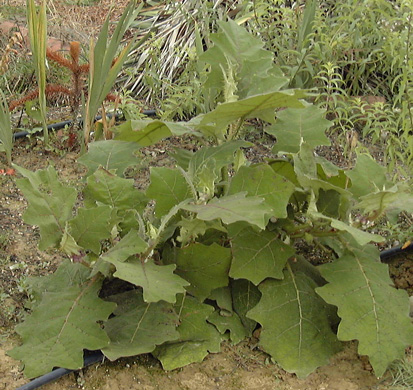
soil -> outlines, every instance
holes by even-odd
[[[81,389],[92,390],[132,389],[149,390],[162,388],[192,390],[238,389],[281,390],[339,390],[390,389],[391,374],[387,374],[384,379],[379,380],[374,376],[366,359],[357,355],[357,343],[347,343],[343,345],[343,350],[332,358],[329,365],[319,368],[307,378],[301,380],[272,363],[269,357],[255,346],[257,341],[253,338],[235,346],[224,343],[221,353],[209,355],[202,363],[193,364],[168,373],[162,370],[157,360],[148,355],[119,360],[115,362],[105,361],[66,376],[51,384],[43,386],[45,390]],[[0,174],[0,390],[16,388],[27,382],[22,373],[20,364],[7,356],[7,350],[18,344],[19,340],[12,328],[22,320],[25,312],[24,305],[27,298],[25,292],[27,277],[43,275],[53,272],[62,260],[62,255],[55,250],[39,251],[37,247],[39,236],[37,229],[24,223],[22,217],[27,205],[26,201],[16,186],[14,176]],[[63,1],[55,0],[49,10],[51,19],[49,33],[63,42],[79,40],[86,44],[91,36],[95,36],[114,0],[88,1]],[[80,189],[85,169],[76,163],[78,152],[67,152],[59,137],[55,137],[52,151],[46,153],[42,144],[35,140],[24,139],[17,142],[13,152],[13,163],[31,170],[44,168],[52,164],[57,170],[62,181]],[[168,153],[173,145],[163,143],[143,151],[143,164],[138,173],[132,170],[130,174],[135,178],[137,187],[144,187],[147,183],[149,165],[165,166],[171,163]],[[392,264],[397,287],[409,289],[413,287],[413,263],[408,258]],[[247,157],[255,162],[268,154],[270,148],[258,142]],[[346,162],[337,147],[319,153],[336,156],[336,162],[345,166]],[[117,1],[113,16],[114,21],[128,1]],[[180,140],[180,145],[192,150],[196,147],[190,139]],[[25,0],[8,0],[10,6],[25,6]],[[0,154],[0,169],[6,168],[4,156]]]

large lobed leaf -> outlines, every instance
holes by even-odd
[[[134,209],[142,212],[147,202],[145,195],[134,187],[134,180],[122,178],[110,172],[102,167],[99,167],[87,180],[87,185],[84,191],[84,200],[86,207],[90,208],[102,204],[124,211]]]
[[[173,273],[176,267],[175,265],[160,266],[155,264],[152,259],[142,262],[136,259],[132,259],[127,262],[116,260],[114,255],[101,258],[117,267],[114,276],[134,284],[143,288],[143,297],[145,302],[157,302],[161,300],[173,303],[176,301],[176,294],[185,292],[184,286],[187,286],[189,283],[177,275]]]
[[[312,147],[323,145],[330,145],[330,141],[324,133],[333,123],[325,119],[325,111],[313,105],[310,105],[303,108],[288,108],[278,113],[276,123],[265,130],[269,134],[273,135],[277,138],[277,142],[273,149],[274,153],[280,152],[295,153],[299,151],[302,140]]]
[[[221,90],[224,80],[223,69],[228,67],[236,71],[235,77],[237,81],[237,92],[241,98],[271,91],[276,91],[288,83],[288,79],[283,76],[281,71],[274,64],[274,55],[270,50],[265,50],[263,42],[259,39],[253,36],[235,22],[230,19],[226,22],[218,22],[220,29],[219,33],[211,34],[210,39],[215,44],[200,56],[200,61],[205,61],[211,66],[205,86],[212,89],[215,92]]]
[[[116,315],[105,323],[105,329],[110,339],[110,344],[101,351],[111,360],[126,356],[132,356],[140,354],[152,352],[156,346],[179,338],[179,334],[176,330],[178,323],[178,317],[174,310],[172,305],[165,302],[147,303],[143,301],[142,293],[137,290],[132,290],[115,297],[115,302],[119,302],[114,314]]]
[[[317,292],[325,301],[338,307],[338,315],[342,318],[338,330],[338,339],[345,341],[356,339],[360,342],[358,350],[361,355],[368,355],[375,373],[378,377],[382,376],[390,363],[394,360],[403,357],[405,348],[413,343],[413,328],[409,316],[409,303],[406,291],[395,289],[389,276],[387,266],[379,262],[379,253],[374,246],[351,247],[334,263],[326,264],[319,267],[321,274],[329,283],[323,287],[317,288]]]
[[[295,189],[294,184],[281,175],[277,174],[269,165],[261,164],[251,166],[242,166],[237,172],[232,179],[228,193],[230,195],[245,191],[251,196],[258,196],[264,198],[266,203],[272,208],[274,217],[279,218],[285,218],[287,215],[287,206],[291,196]]]
[[[315,285],[314,281],[301,272],[294,274],[289,266],[284,272],[284,280],[267,279],[259,287],[262,297],[258,305],[248,312],[248,316],[262,325],[260,344],[264,350],[270,354],[286,371],[296,373],[299,378],[306,377],[318,367],[328,363],[329,358],[339,350],[340,346],[337,339],[330,326],[324,303],[317,295],[314,290]]]
[[[225,248],[215,243],[209,246],[198,243],[193,243],[183,248],[174,250],[174,261],[177,265],[176,273],[181,276],[190,283],[186,290],[203,302],[208,297],[212,290],[217,288],[227,286],[229,281],[228,277],[228,273],[231,261],[231,252],[229,248]]]
[[[70,234],[79,246],[85,249],[93,251],[95,254],[99,254],[101,249],[101,241],[110,237],[111,235],[111,230],[115,222],[112,217],[113,209],[110,207],[105,205],[89,209],[78,209],[78,215],[68,222],[69,227],[70,225]]]
[[[113,311],[116,305],[99,299],[98,294],[101,287],[101,282],[92,280],[80,285],[72,282],[71,278],[66,278],[63,284],[61,278],[48,279],[52,282],[59,283],[53,290],[43,293],[41,303],[35,307],[31,315],[21,324],[17,326],[16,330],[22,337],[23,345],[15,348],[9,352],[9,355],[24,362],[25,367],[24,371],[27,377],[35,377],[47,373],[55,367],[63,367],[69,369],[80,369],[83,365],[83,349],[95,350],[100,349],[108,345],[109,339],[105,332],[100,326],[99,321],[105,321]]]
[[[109,171],[111,170],[115,170],[117,175],[122,177],[127,167],[139,164],[139,160],[134,153],[141,147],[134,142],[129,142],[113,140],[106,140],[104,141],[96,141],[89,144],[87,153],[77,160],[88,168],[87,176],[93,174],[100,166]]]
[[[212,111],[202,116],[199,124],[195,127],[207,136],[212,136],[218,139],[223,139],[227,126],[235,121],[240,119],[244,120],[250,118],[259,118],[270,122],[273,121],[275,108],[290,107],[301,108],[303,105],[300,100],[306,97],[306,92],[302,90],[287,90],[255,95],[238,101],[224,103],[219,105]]]
[[[165,370],[172,370],[194,362],[201,362],[207,356],[208,352],[215,353],[220,351],[221,336],[213,325],[207,324],[207,318],[215,311],[212,306],[200,303],[197,299],[186,295],[180,295],[174,307],[179,316],[180,325],[177,329],[179,333],[179,338],[175,341],[165,343],[157,347],[153,354],[161,361],[162,365]]]
[[[64,233],[66,223],[72,216],[72,209],[77,197],[76,189],[61,184],[57,176],[56,170],[51,166],[44,170],[32,172],[21,167],[15,166],[16,170],[25,177],[16,181],[18,186],[28,201],[29,205],[23,216],[24,221],[30,224],[39,226],[41,235],[39,243],[39,249],[43,250],[49,247],[56,247],[59,245]]]
[[[134,142],[143,147],[152,145],[160,141],[173,135],[182,135],[188,133],[193,133],[189,127],[184,122],[182,123],[169,122],[157,120],[129,120],[116,128],[116,134],[115,139],[123,141]]]
[[[187,199],[190,195],[190,191],[187,183],[183,175],[179,170],[162,167],[152,167],[150,170],[150,184],[147,189],[146,194],[147,197],[156,201],[155,208],[155,214],[159,217],[161,217],[169,212],[172,207]]]
[[[264,231],[258,232],[248,226],[231,239],[231,244],[233,256],[230,272],[230,276],[235,279],[246,279],[257,285],[268,277],[280,279],[284,278],[283,270],[289,257],[293,256],[295,252],[293,248],[283,243],[274,232]]]
[[[181,208],[197,213],[198,218],[202,220],[209,221],[216,219],[221,219],[223,223],[228,224],[240,221],[244,221],[263,229],[264,229],[268,221],[269,216],[272,214],[272,210],[268,205],[264,203],[264,199],[259,197],[246,197],[246,193],[244,192],[218,198],[214,198],[206,204],[195,205],[186,205]]]
[[[350,190],[355,197],[359,198],[368,194],[379,191],[391,188],[395,185],[387,180],[386,173],[387,171],[385,167],[380,165],[370,156],[366,154],[358,154],[356,164],[354,168],[346,173],[346,176],[351,179],[351,185]]]

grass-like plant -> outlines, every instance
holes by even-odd
[[[42,118],[42,124],[44,135],[44,141],[47,146],[48,143],[48,130],[46,120],[46,55],[47,33],[46,0],[42,0],[38,10],[34,1],[35,0],[27,0],[27,16],[29,36],[36,76],[38,84],[38,89],[39,107]]]
[[[85,108],[84,119],[84,141],[87,145],[89,141],[93,123],[98,110],[107,95],[113,86],[132,46],[134,42],[132,38],[123,50],[116,56],[125,32],[127,30],[142,7],[142,5],[136,8],[136,1],[132,0],[125,9],[110,40],[108,38],[109,16],[106,20],[98,37],[96,44],[91,41],[89,59],[90,63],[88,95]]]
[[[10,114],[5,96],[1,90],[0,93],[0,140],[1,142],[0,147],[0,151],[4,151],[6,153],[7,161],[10,166],[11,163],[11,152],[13,145],[13,133],[10,118]]]

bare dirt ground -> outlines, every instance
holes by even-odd
[[[69,375],[43,388],[47,390],[81,389],[122,390],[136,389],[147,390],[167,388],[173,390],[255,389],[261,390],[341,390],[390,389],[390,373],[382,380],[375,378],[367,361],[356,354],[356,343],[345,343],[343,351],[332,358],[329,365],[319,369],[304,380],[300,380],[270,362],[268,356],[255,347],[256,340],[252,339],[236,346],[223,345],[222,352],[208,356],[203,363],[190,365],[172,372],[164,372],[157,361],[150,356],[122,359],[115,362],[106,361]],[[55,251],[40,252],[37,247],[38,230],[21,221],[27,202],[17,188],[14,176],[0,176],[0,390],[15,389],[28,381],[22,375],[20,363],[7,356],[6,352],[19,342],[13,330],[15,324],[20,322],[24,316],[25,284],[27,276],[36,276],[53,272],[62,259],[62,255]],[[109,9],[114,5],[113,21],[120,14],[127,1],[102,0],[98,1],[71,1],[55,0],[48,3],[49,33],[63,42],[78,40],[86,44],[91,36],[96,35]],[[18,165],[33,170],[44,168],[53,163],[62,180],[78,188],[82,186],[81,179],[85,170],[76,163],[77,153],[55,151],[45,155],[42,146],[27,140],[17,142],[12,161]],[[157,165],[167,164],[167,148],[161,146],[148,152],[148,156],[154,157]],[[403,265],[402,277],[409,280],[405,283],[411,284],[413,265]],[[2,5],[25,6],[25,0],[4,0]],[[137,177],[137,185],[141,186],[146,181],[147,167]],[[0,169],[5,167],[4,155],[0,155]],[[24,18],[16,20],[24,25]]]

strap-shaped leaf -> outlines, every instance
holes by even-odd
[[[112,361],[125,356],[132,356],[140,354],[152,352],[156,346],[179,338],[179,334],[176,330],[178,323],[178,317],[174,310],[172,305],[165,302],[147,303],[143,301],[142,293],[135,290],[122,294],[115,300],[119,303],[115,311],[115,316],[107,321],[105,325],[105,329],[110,339],[110,344],[101,351]]]
[[[55,367],[62,367],[75,370],[83,366],[83,349],[95,350],[100,349],[108,345],[110,340],[98,322],[105,321],[115,308],[115,303],[105,302],[97,297],[102,283],[92,280],[82,285],[60,284],[58,292],[44,292],[41,302],[23,324],[18,325],[16,329],[23,339],[23,345],[15,348],[9,352],[10,356],[23,361],[25,365],[25,374],[29,377],[35,377],[51,371]]]
[[[235,279],[248,279],[256,285],[268,277],[280,279],[284,278],[283,270],[289,257],[293,256],[295,252],[293,248],[283,243],[274,232],[264,231],[257,232],[251,228],[245,228],[231,240],[231,245],[233,253],[233,259],[230,271],[230,276]]]
[[[315,284],[313,280],[302,273],[294,274],[289,266],[284,272],[284,280],[278,280],[268,279],[259,286],[262,296],[260,302],[247,315],[262,325],[260,344],[264,350],[270,354],[286,371],[296,373],[299,378],[306,377],[318,367],[327,364],[330,357],[339,350],[339,344],[335,335],[331,330],[324,304],[314,291]]]
[[[89,144],[87,153],[79,158],[78,162],[88,167],[87,175],[91,175],[101,166],[108,171],[112,170],[116,170],[116,174],[121,177],[122,177],[126,168],[132,165],[138,165],[140,160],[135,156],[135,152],[141,147],[139,145],[133,142],[128,142],[113,140],[107,140],[103,141],[96,141]]]
[[[76,200],[77,194],[75,189],[61,184],[57,176],[56,170],[51,166],[44,170],[40,170],[33,172],[17,166],[15,166],[16,170],[26,178],[16,180],[18,186],[28,201],[29,205],[23,217],[26,223],[39,226],[41,236],[39,244],[39,249],[43,250],[52,246],[57,247],[62,239],[66,223],[72,216],[72,209]]]
[[[407,293],[402,290],[396,290],[392,285],[387,266],[379,262],[379,254],[376,248],[372,246],[348,249],[337,261],[319,267],[321,274],[329,283],[323,287],[317,288],[317,292],[325,301],[338,307],[338,315],[342,318],[338,330],[338,338],[345,341],[356,339],[359,341],[359,354],[368,355],[375,372],[378,377],[382,376],[389,364],[394,360],[402,357],[407,346],[413,344],[413,328],[409,316],[409,303]]]
[[[209,221],[216,219],[221,219],[223,223],[228,224],[240,221],[244,221],[259,227],[260,229],[264,229],[268,221],[269,216],[272,215],[272,209],[265,203],[263,198],[257,197],[246,197],[246,192],[236,194],[219,198],[214,198],[206,204],[194,205],[186,205],[181,208],[197,213],[199,219]]]
[[[207,318],[211,315],[214,310],[212,306],[201,303],[196,299],[187,295],[183,296],[178,297],[177,302],[174,306],[176,311],[179,315],[180,324],[177,329],[180,335],[179,339],[170,343],[166,343],[157,347],[153,354],[161,361],[162,365],[165,370],[172,370],[194,362],[201,362],[207,356],[208,352],[215,353],[220,351],[221,336],[213,325],[207,323]]]
[[[264,198],[266,203],[273,209],[273,216],[277,218],[284,218],[288,215],[286,210],[290,197],[295,189],[294,184],[282,176],[277,174],[270,166],[262,164],[251,166],[242,166],[232,179],[228,195],[235,194],[239,192],[247,191],[249,196],[259,196]]]
[[[173,264],[164,266],[156,265],[151,259],[144,263],[138,260],[134,259],[128,262],[122,262],[113,258],[102,258],[113,264],[117,269],[114,276],[139,286],[143,287],[143,297],[145,302],[157,302],[161,300],[173,303],[176,301],[176,294],[185,292],[184,286],[190,284],[172,271],[177,267]]]

